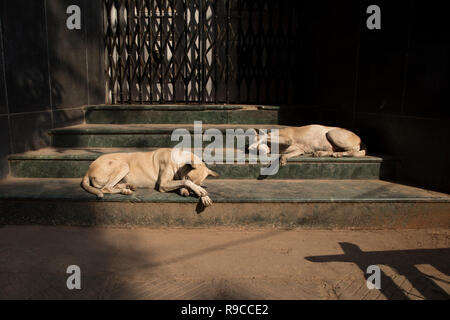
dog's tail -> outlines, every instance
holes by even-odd
[[[86,173],[86,174],[83,178],[81,183],[81,187],[86,191],[88,192],[96,195],[98,199],[103,198],[103,193],[98,189],[90,185],[90,179],[88,173]]]

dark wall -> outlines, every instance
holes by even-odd
[[[450,35],[445,7],[440,3],[421,1],[350,1],[303,1],[301,35],[302,46],[301,77],[299,104],[318,106],[315,120],[324,124],[344,126],[357,131],[366,142],[370,151],[398,156],[402,160],[399,172],[401,178],[440,191],[450,192],[450,174],[448,168],[450,161],[449,143],[450,139]],[[373,4],[380,6],[382,30],[367,30],[367,7]],[[298,113],[298,124],[303,124],[303,116]],[[292,114],[288,114],[286,118],[292,119]]]
[[[104,103],[104,75],[102,34],[103,23],[101,12],[101,1],[81,0],[25,0],[5,1],[1,0],[0,5],[0,37],[1,42],[0,63],[0,178],[8,174],[7,155],[48,146],[51,141],[47,131],[52,128],[84,122],[84,115],[81,106],[89,104]],[[68,30],[66,26],[66,8],[72,4],[80,6],[82,13],[81,30]]]

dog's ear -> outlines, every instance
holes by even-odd
[[[191,157],[189,165],[194,169],[200,168],[203,164],[203,162],[200,158],[193,154],[191,154]]]
[[[196,169],[200,167],[200,164],[190,163],[188,164],[192,169]]]
[[[208,175],[215,177],[219,177],[220,175],[217,173],[209,169],[208,170]]]

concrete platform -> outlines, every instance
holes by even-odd
[[[195,197],[184,198],[174,193],[160,193],[154,190],[141,189],[131,196],[117,195],[107,195],[100,201],[79,187],[80,179],[9,179],[0,183],[0,224],[42,224],[91,225],[189,226],[196,227],[219,226],[311,227],[319,228],[409,228],[450,227],[450,196],[417,188],[379,180],[269,180],[264,182],[252,180],[208,180],[206,186],[214,202],[213,206],[203,211]]]
[[[153,148],[47,148],[20,154],[10,155],[9,160],[12,176],[17,177],[44,178],[80,178],[85,174],[91,162],[101,155],[106,153],[147,151],[156,150]],[[375,155],[358,158],[354,157],[334,158],[330,157],[318,158],[307,156],[292,158],[288,160],[288,165],[279,169],[278,174],[266,178],[273,179],[380,179],[394,178],[396,162],[391,156]],[[245,164],[226,164],[224,159],[223,164],[208,164],[212,169],[219,173],[222,179],[256,179],[260,177],[262,167],[268,164],[249,164],[247,159]],[[237,155],[239,154],[245,156],[245,152],[237,150],[231,150]],[[226,149],[220,151],[225,159]]]

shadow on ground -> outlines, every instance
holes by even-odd
[[[217,278],[208,280],[174,277],[171,273],[171,265],[231,247],[268,238],[281,232],[273,231],[218,245],[211,246],[184,254],[171,256],[170,247],[165,250],[155,243],[152,233],[133,232],[133,229],[115,229],[114,234],[118,236],[113,238],[106,228],[86,228],[31,226],[12,227],[7,226],[0,228],[0,299],[216,299],[229,300],[262,298],[257,292],[253,292],[243,284],[221,278],[219,274]],[[81,270],[81,290],[67,290],[66,281],[69,276],[66,272],[68,265],[78,265]],[[159,256],[155,256],[155,250],[159,252]],[[169,258],[162,258],[166,253]]]
[[[305,257],[306,260],[318,263],[343,262],[356,264],[366,276],[366,280],[371,274],[366,273],[367,267],[373,265],[382,266],[387,266],[393,269],[399,274],[406,278],[420,295],[426,299],[449,299],[450,295],[436,284],[435,280],[446,282],[445,280],[436,278],[421,272],[416,265],[430,265],[445,275],[450,276],[450,248],[402,250],[384,251],[363,251],[354,243],[339,243],[345,254],[337,255],[313,256]],[[402,286],[395,282],[380,268],[381,274],[381,287],[380,291],[387,299],[402,300],[410,299],[412,293],[405,290]]]

